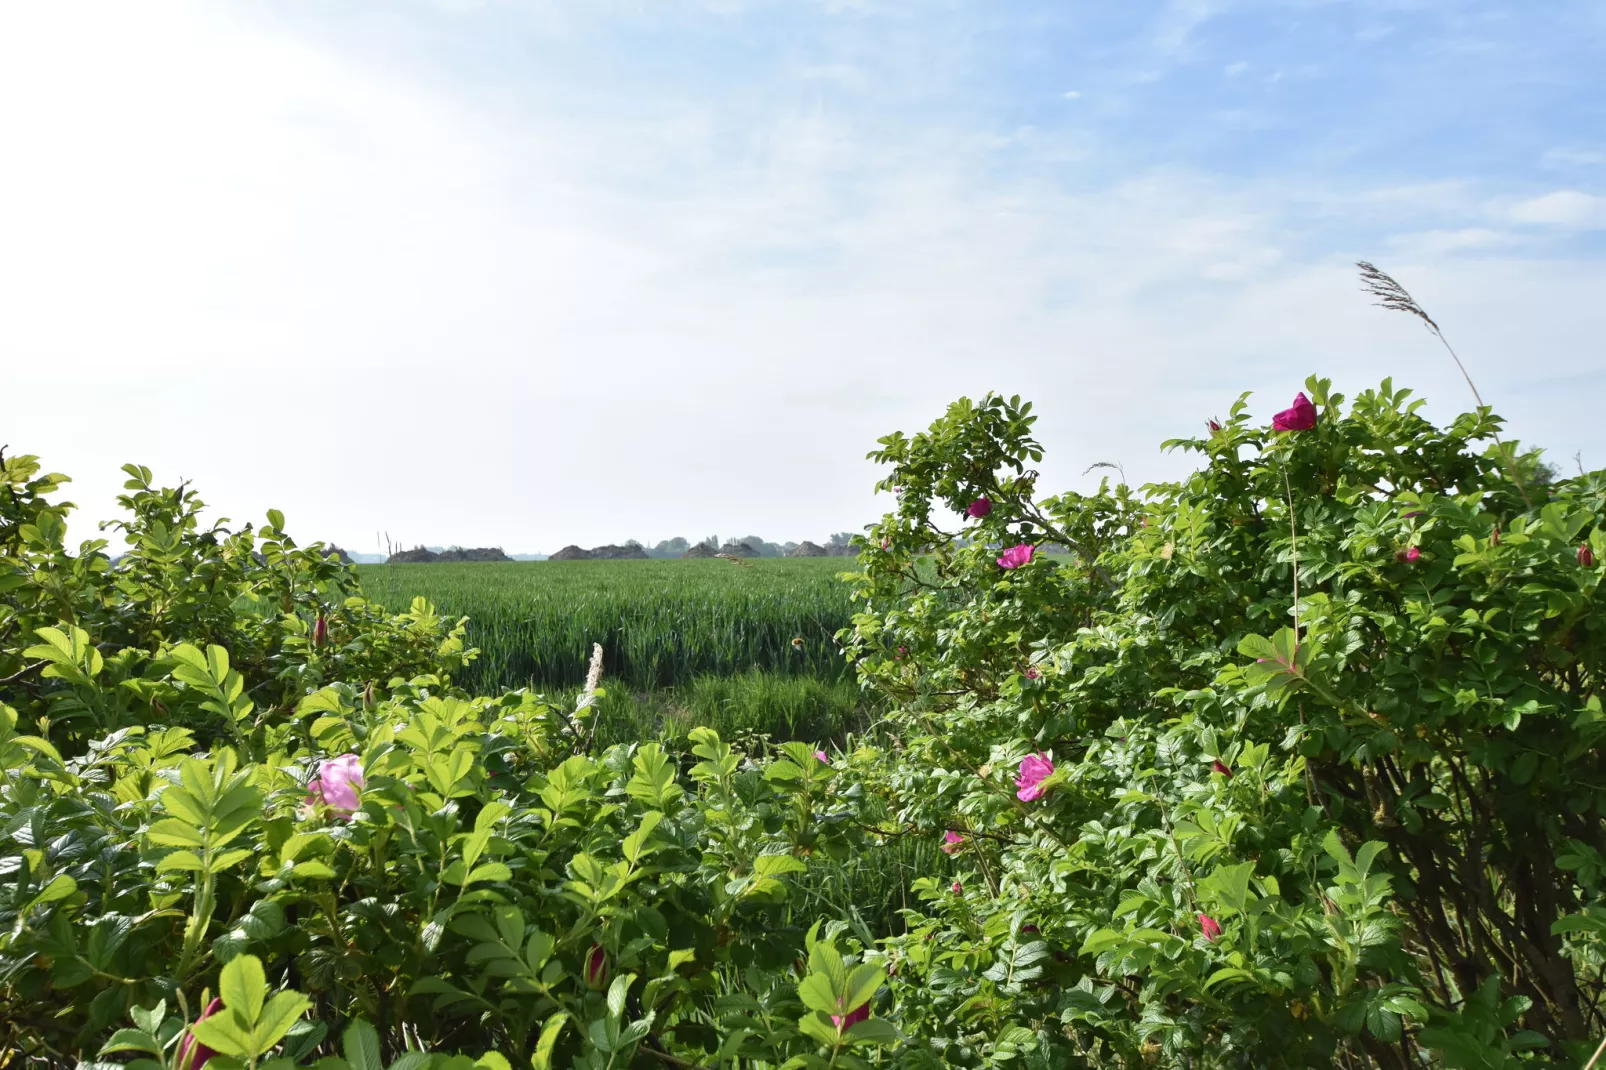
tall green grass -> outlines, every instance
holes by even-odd
[[[689,747],[685,739],[692,728],[703,725],[715,729],[725,739],[750,747],[764,741],[775,743],[796,740],[824,743],[839,742],[850,732],[861,732],[869,725],[875,707],[853,679],[821,679],[750,670],[730,677],[703,675],[684,685],[644,692],[606,684],[592,706],[594,737],[600,746],[656,739],[683,751]],[[545,693],[566,708],[573,708],[580,689]]]
[[[843,680],[852,676],[832,637],[853,613],[848,588],[837,576],[856,563],[844,558],[753,560],[748,568],[722,560],[478,563],[358,566],[365,592],[393,609],[405,608],[416,594],[427,597],[444,614],[469,616],[469,640],[482,654],[459,681],[467,688],[485,692],[526,686],[542,689],[578,686],[584,678],[592,643],[602,643],[607,681],[641,691],[687,685],[700,677],[737,675],[758,669],[777,676]]]

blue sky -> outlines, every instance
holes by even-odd
[[[880,433],[924,425],[952,397],[994,389],[1034,398],[1050,455],[1043,486],[1079,486],[1089,462],[1118,460],[1135,480],[1173,476],[1184,461],[1156,450],[1252,389],[1269,415],[1314,371],[1353,393],[1388,374],[1426,394],[1441,419],[1468,403],[1454,369],[1412,321],[1368,306],[1349,265],[1368,258],[1400,277],[1438,318],[1516,434],[1603,466],[1606,303],[1606,9],[1598,3],[1383,2],[883,3],[876,0],[201,4],[19,4],[0,13],[0,126],[23,167],[0,174],[0,282],[15,312],[0,322],[0,356],[20,390],[49,395],[71,368],[74,411],[25,406],[4,439],[77,476],[86,520],[111,515],[117,465],[133,459],[196,484],[236,520],[283,508],[296,531],[372,550],[378,531],[407,542],[501,544],[512,550],[736,531],[815,539],[876,514],[865,453]],[[314,478],[287,461],[286,448],[321,464]]]

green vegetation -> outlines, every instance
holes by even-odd
[[[752,559],[744,566],[721,560],[535,562],[503,564],[369,565],[357,568],[367,594],[393,610],[407,607],[415,596],[425,597],[445,616],[468,616],[468,640],[481,654],[461,679],[470,690],[486,692],[510,688],[574,688],[583,682],[594,642],[603,645],[607,680],[640,691],[686,684],[703,675],[727,676],[759,668],[778,675],[840,680],[853,675],[833,636],[851,618],[851,588],[837,577],[855,566],[851,558]]]
[[[1270,1068],[1517,1070],[1583,1066],[1606,1028],[1606,606],[1606,471],[1547,481],[1485,408],[1437,428],[1392,383],[1345,400],[1317,379],[1270,428],[1241,402],[1203,438],[1170,444],[1199,455],[1200,469],[1177,483],[1038,498],[1030,409],[1015,399],[961,400],[922,434],[887,436],[874,456],[902,492],[859,556],[852,621],[838,634],[878,709],[867,717],[848,679],[775,660],[783,622],[844,595],[799,561],[768,575],[720,562],[530,566],[514,599],[470,582],[514,566],[477,565],[435,596],[541,610],[559,630],[566,596],[586,622],[613,624],[617,658],[649,688],[572,691],[594,635],[579,627],[545,651],[561,685],[472,695],[455,683],[477,660],[463,628],[399,582],[376,604],[348,568],[290,540],[277,513],[260,529],[201,528],[196,494],[129,465],[125,554],[113,565],[101,540],[68,550],[60,484],[30,456],[4,458],[0,483],[0,1065],[125,1065],[131,1070],[630,1070],[652,1066],[733,1070],[1106,1070]],[[769,646],[729,629],[702,648],[677,645],[676,622],[721,620],[726,599],[756,614]],[[962,513],[964,540],[940,526]]]

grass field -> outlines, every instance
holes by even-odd
[[[577,687],[584,679],[592,643],[602,643],[608,682],[642,692],[689,685],[700,678],[734,676],[757,669],[773,675],[833,681],[852,678],[832,636],[851,618],[849,588],[837,576],[856,564],[851,558],[754,559],[747,568],[722,560],[682,560],[485,563],[357,566],[366,593],[394,609],[404,608],[416,594],[426,596],[444,615],[469,616],[469,639],[482,653],[461,682],[477,692],[522,687],[557,689]]]

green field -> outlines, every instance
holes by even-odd
[[[444,615],[469,615],[469,639],[482,653],[463,684],[485,694],[504,687],[563,688],[582,683],[593,643],[602,643],[609,680],[642,690],[685,684],[702,675],[730,675],[756,668],[779,674],[835,679],[849,674],[832,636],[852,614],[848,588],[837,576],[855,563],[846,558],[756,559],[747,568],[722,560],[682,560],[485,563],[358,566],[366,593],[394,609],[403,609],[416,594],[428,598]]]

